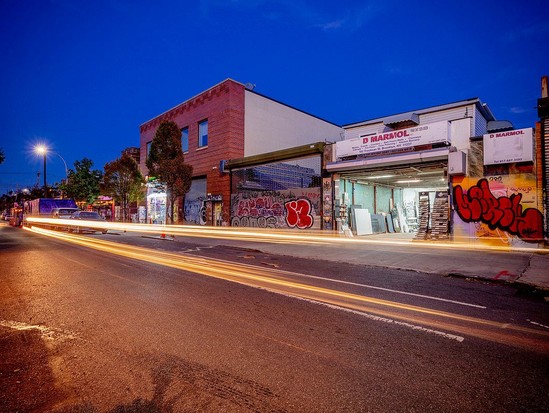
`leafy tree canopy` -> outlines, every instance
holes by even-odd
[[[90,204],[94,203],[100,193],[100,183],[103,177],[103,173],[99,170],[92,170],[93,162],[89,158],[84,158],[80,161],[75,161],[74,164],[75,170],[69,169],[68,174],[68,181],[60,186],[65,193],[67,197],[75,199],[75,201]]]
[[[129,154],[125,153],[119,158],[106,164],[104,168],[103,184],[101,186],[102,193],[112,197],[121,204],[123,216],[123,220],[126,221],[128,217],[128,207],[130,202],[137,201],[141,193],[141,185],[144,181],[143,177],[139,170],[138,164]]]
[[[152,142],[149,154],[146,161],[146,165],[149,170],[150,175],[154,176],[160,180],[165,182],[160,175],[158,168],[164,161],[173,159],[182,154],[181,138],[182,134],[181,131],[175,122],[171,121],[164,121],[159,125]]]
[[[176,198],[180,196],[184,196],[189,190],[192,182],[192,173],[193,169],[191,165],[185,164],[181,143],[181,131],[175,122],[171,121],[164,121],[159,126],[155,134],[146,163],[150,175],[154,176],[161,182],[166,184],[168,196],[168,211],[171,223],[175,222],[173,214]]]

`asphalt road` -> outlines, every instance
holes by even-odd
[[[521,294],[511,286],[405,271],[371,268],[351,264],[292,258],[191,240],[165,241],[126,234],[89,235],[60,240],[1,225],[0,240],[0,411],[4,412],[196,412],[526,412],[549,411],[549,317],[546,303]]]

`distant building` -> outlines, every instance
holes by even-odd
[[[128,154],[131,157],[135,160],[138,165],[140,164],[140,148],[138,147],[128,147],[122,151],[122,155]]]
[[[230,225],[231,178],[224,170],[225,160],[241,158],[327,140],[332,142],[341,139],[342,127],[262,95],[234,80],[228,79],[140,125],[140,170],[147,177],[146,157],[159,124],[166,120],[174,121],[181,129],[185,162],[193,166],[193,182],[190,192],[186,195],[184,208],[179,206],[175,216],[184,214],[186,221],[198,224],[217,225]],[[150,184],[147,196],[147,222],[166,222],[166,197],[163,188],[157,184]]]

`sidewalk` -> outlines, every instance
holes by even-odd
[[[213,229],[216,233],[215,238],[202,237],[199,230],[195,233],[175,236],[175,241],[188,241],[195,238],[197,245],[218,245],[259,250],[263,252],[300,258],[324,260],[349,263],[371,267],[380,267],[400,269],[429,273],[482,279],[494,282],[507,282],[541,290],[544,295],[549,295],[549,250],[536,248],[516,250],[483,247],[483,245],[448,241],[415,241],[413,234],[400,233],[396,234],[379,234],[348,238],[343,236],[331,238],[322,235],[317,239],[314,234],[291,231],[265,231],[243,230],[241,234],[230,235],[222,230]],[[270,233],[281,235],[280,239],[268,239]]]

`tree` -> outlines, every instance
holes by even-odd
[[[163,121],[159,126],[152,141],[150,151],[146,163],[150,175],[151,175],[166,185],[168,200],[168,214],[170,219],[170,223],[174,224],[174,208],[177,197],[183,197],[183,205],[185,194],[189,191],[192,181],[192,166],[185,163],[181,143],[181,131],[175,122],[171,121]]]
[[[84,158],[80,161],[74,161],[75,170],[69,169],[67,182],[60,185],[60,189],[64,191],[67,197],[72,198],[77,202],[89,204],[93,204],[100,193],[100,185],[103,175],[100,170],[92,170],[93,162],[89,158]]]
[[[128,208],[131,201],[136,201],[141,193],[141,185],[145,181],[139,170],[137,162],[129,154],[125,153],[119,158],[106,164],[104,168],[103,184],[101,185],[102,193],[111,197],[121,204],[123,221],[127,221],[129,214]]]

